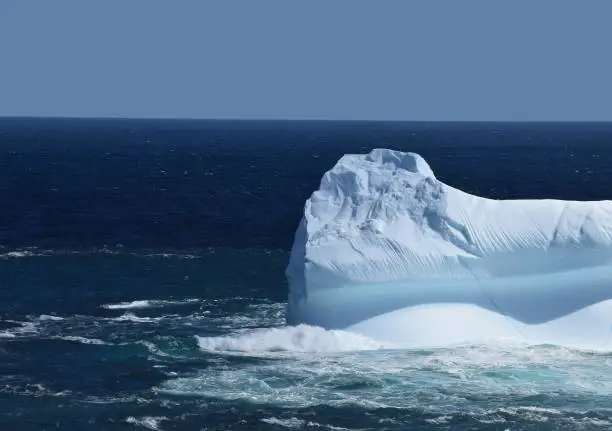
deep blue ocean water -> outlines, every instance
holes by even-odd
[[[475,346],[453,349],[378,351],[376,343],[348,333],[285,326],[286,285],[283,272],[304,201],[340,155],[384,147],[417,152],[424,156],[441,180],[469,192],[494,198],[612,199],[612,124],[383,123],[0,119],[0,430],[59,430],[383,429],[394,430],[417,429],[612,429],[612,354],[570,350],[552,346]]]

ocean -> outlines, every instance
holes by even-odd
[[[304,202],[317,187],[323,173],[345,153],[362,153],[378,147],[417,152],[427,160],[440,180],[469,192],[492,198],[550,198],[590,200],[612,199],[612,123],[409,123],[50,119],[0,118],[0,430],[416,430],[420,429],[485,430],[612,429],[612,353],[570,350],[553,345],[476,345],[442,349],[394,350],[357,334],[305,326],[285,326],[286,284],[284,270]]]

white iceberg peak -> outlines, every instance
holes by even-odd
[[[363,322],[384,318],[388,323],[390,313],[414,313],[417,307],[425,307],[438,317],[439,311],[434,304],[453,304],[453,314],[461,304],[471,307],[469,321],[474,322],[473,307],[512,320],[528,334],[538,325],[550,325],[571,314],[612,298],[612,201],[587,202],[552,200],[494,200],[471,195],[438,181],[428,163],[418,154],[376,148],[367,155],[345,155],[323,177],[319,188],[306,202],[302,220],[297,230],[287,273],[290,285],[288,321],[342,329],[357,327],[373,338],[388,335],[366,333]],[[404,332],[416,330],[403,320]],[[409,341],[418,344],[424,338],[412,336]],[[612,308],[607,323],[606,332],[612,322]],[[419,308],[419,319],[423,318],[423,309]]]

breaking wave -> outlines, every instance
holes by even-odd
[[[124,302],[113,304],[105,304],[100,307],[110,310],[121,310],[136,309],[159,308],[170,306],[183,305],[196,303],[200,301],[199,299],[195,298],[189,298],[182,300],[158,300],[154,299],[144,300],[136,300],[128,302]]]
[[[126,423],[136,425],[143,427],[147,429],[154,430],[156,431],[161,430],[160,426],[161,422],[169,419],[166,417],[152,417],[150,416],[139,418],[131,416],[125,420]]]
[[[298,325],[279,328],[265,328],[254,330],[249,333],[217,337],[197,337],[199,347],[204,351],[213,352],[231,352],[254,353],[279,352],[302,352],[325,353],[381,349],[392,348],[391,344],[377,341],[352,332],[337,330],[328,330],[318,327],[306,325]]]
[[[113,343],[105,341],[100,339],[94,338],[90,338],[79,336],[59,336],[57,337],[52,337],[55,339],[80,343],[82,344],[101,345],[112,345]]]

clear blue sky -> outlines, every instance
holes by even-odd
[[[612,1],[480,1],[340,0],[308,1],[104,0],[96,1],[74,0],[0,0],[0,116],[66,116],[415,120],[612,120]]]

